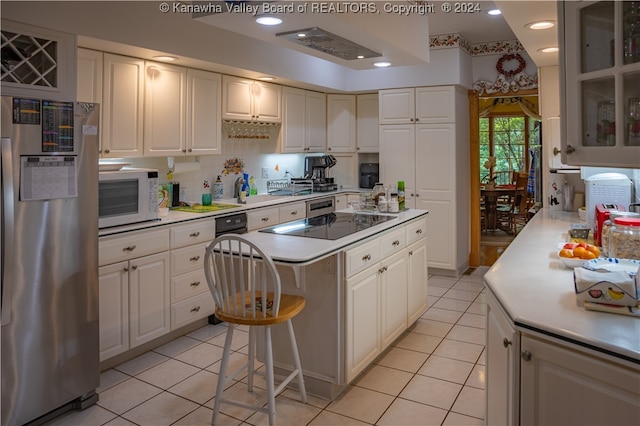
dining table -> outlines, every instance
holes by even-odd
[[[480,187],[481,195],[484,200],[486,229],[489,231],[494,231],[499,229],[509,234],[513,233],[510,227],[498,220],[498,200],[503,199],[511,200],[515,197],[516,185],[510,184],[504,184],[495,186],[481,185]]]

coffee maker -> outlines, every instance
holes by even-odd
[[[379,181],[379,163],[360,163],[360,173],[359,184],[360,188],[365,188],[369,189],[373,188],[375,184]]]
[[[323,192],[337,190],[337,184],[334,183],[334,178],[327,176],[327,170],[335,165],[337,161],[333,155],[323,155],[321,156],[313,156],[305,157],[305,167],[304,176],[301,178],[291,178],[292,182],[313,180],[313,192]]]

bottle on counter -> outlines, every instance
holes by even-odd
[[[249,191],[251,196],[256,195],[258,195],[257,184],[256,186],[255,180],[253,176],[251,176],[249,180],[249,184],[250,188]]]
[[[251,195],[250,194],[249,177],[247,173],[244,173],[243,176],[242,182],[239,195],[240,195],[240,202],[242,203],[246,203],[246,197]]]
[[[397,195],[399,207],[399,210],[404,210],[405,208],[405,185],[404,181],[398,181],[397,188]]]
[[[213,184],[212,191],[214,200],[215,199],[222,199],[223,197],[223,182],[221,181],[221,177],[222,176],[218,175],[216,180]]]

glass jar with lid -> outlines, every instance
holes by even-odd
[[[609,253],[610,257],[640,260],[640,218],[634,217],[618,217],[614,219],[614,224],[609,230]]]
[[[602,228],[601,239],[602,254],[606,257],[609,257],[609,236],[611,227],[614,225],[614,219],[619,217],[640,218],[640,213],[632,212],[614,211],[610,211],[610,218],[603,222]]]

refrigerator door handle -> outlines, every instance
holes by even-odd
[[[1,138],[0,142],[1,146],[1,172],[2,198],[0,202],[1,218],[2,222],[0,235],[2,239],[2,246],[0,256],[1,294],[1,312],[0,325],[10,324],[11,318],[12,292],[13,286],[13,259],[9,258],[10,253],[14,253],[15,249],[14,242],[14,189],[12,159],[11,144],[11,138]]]

